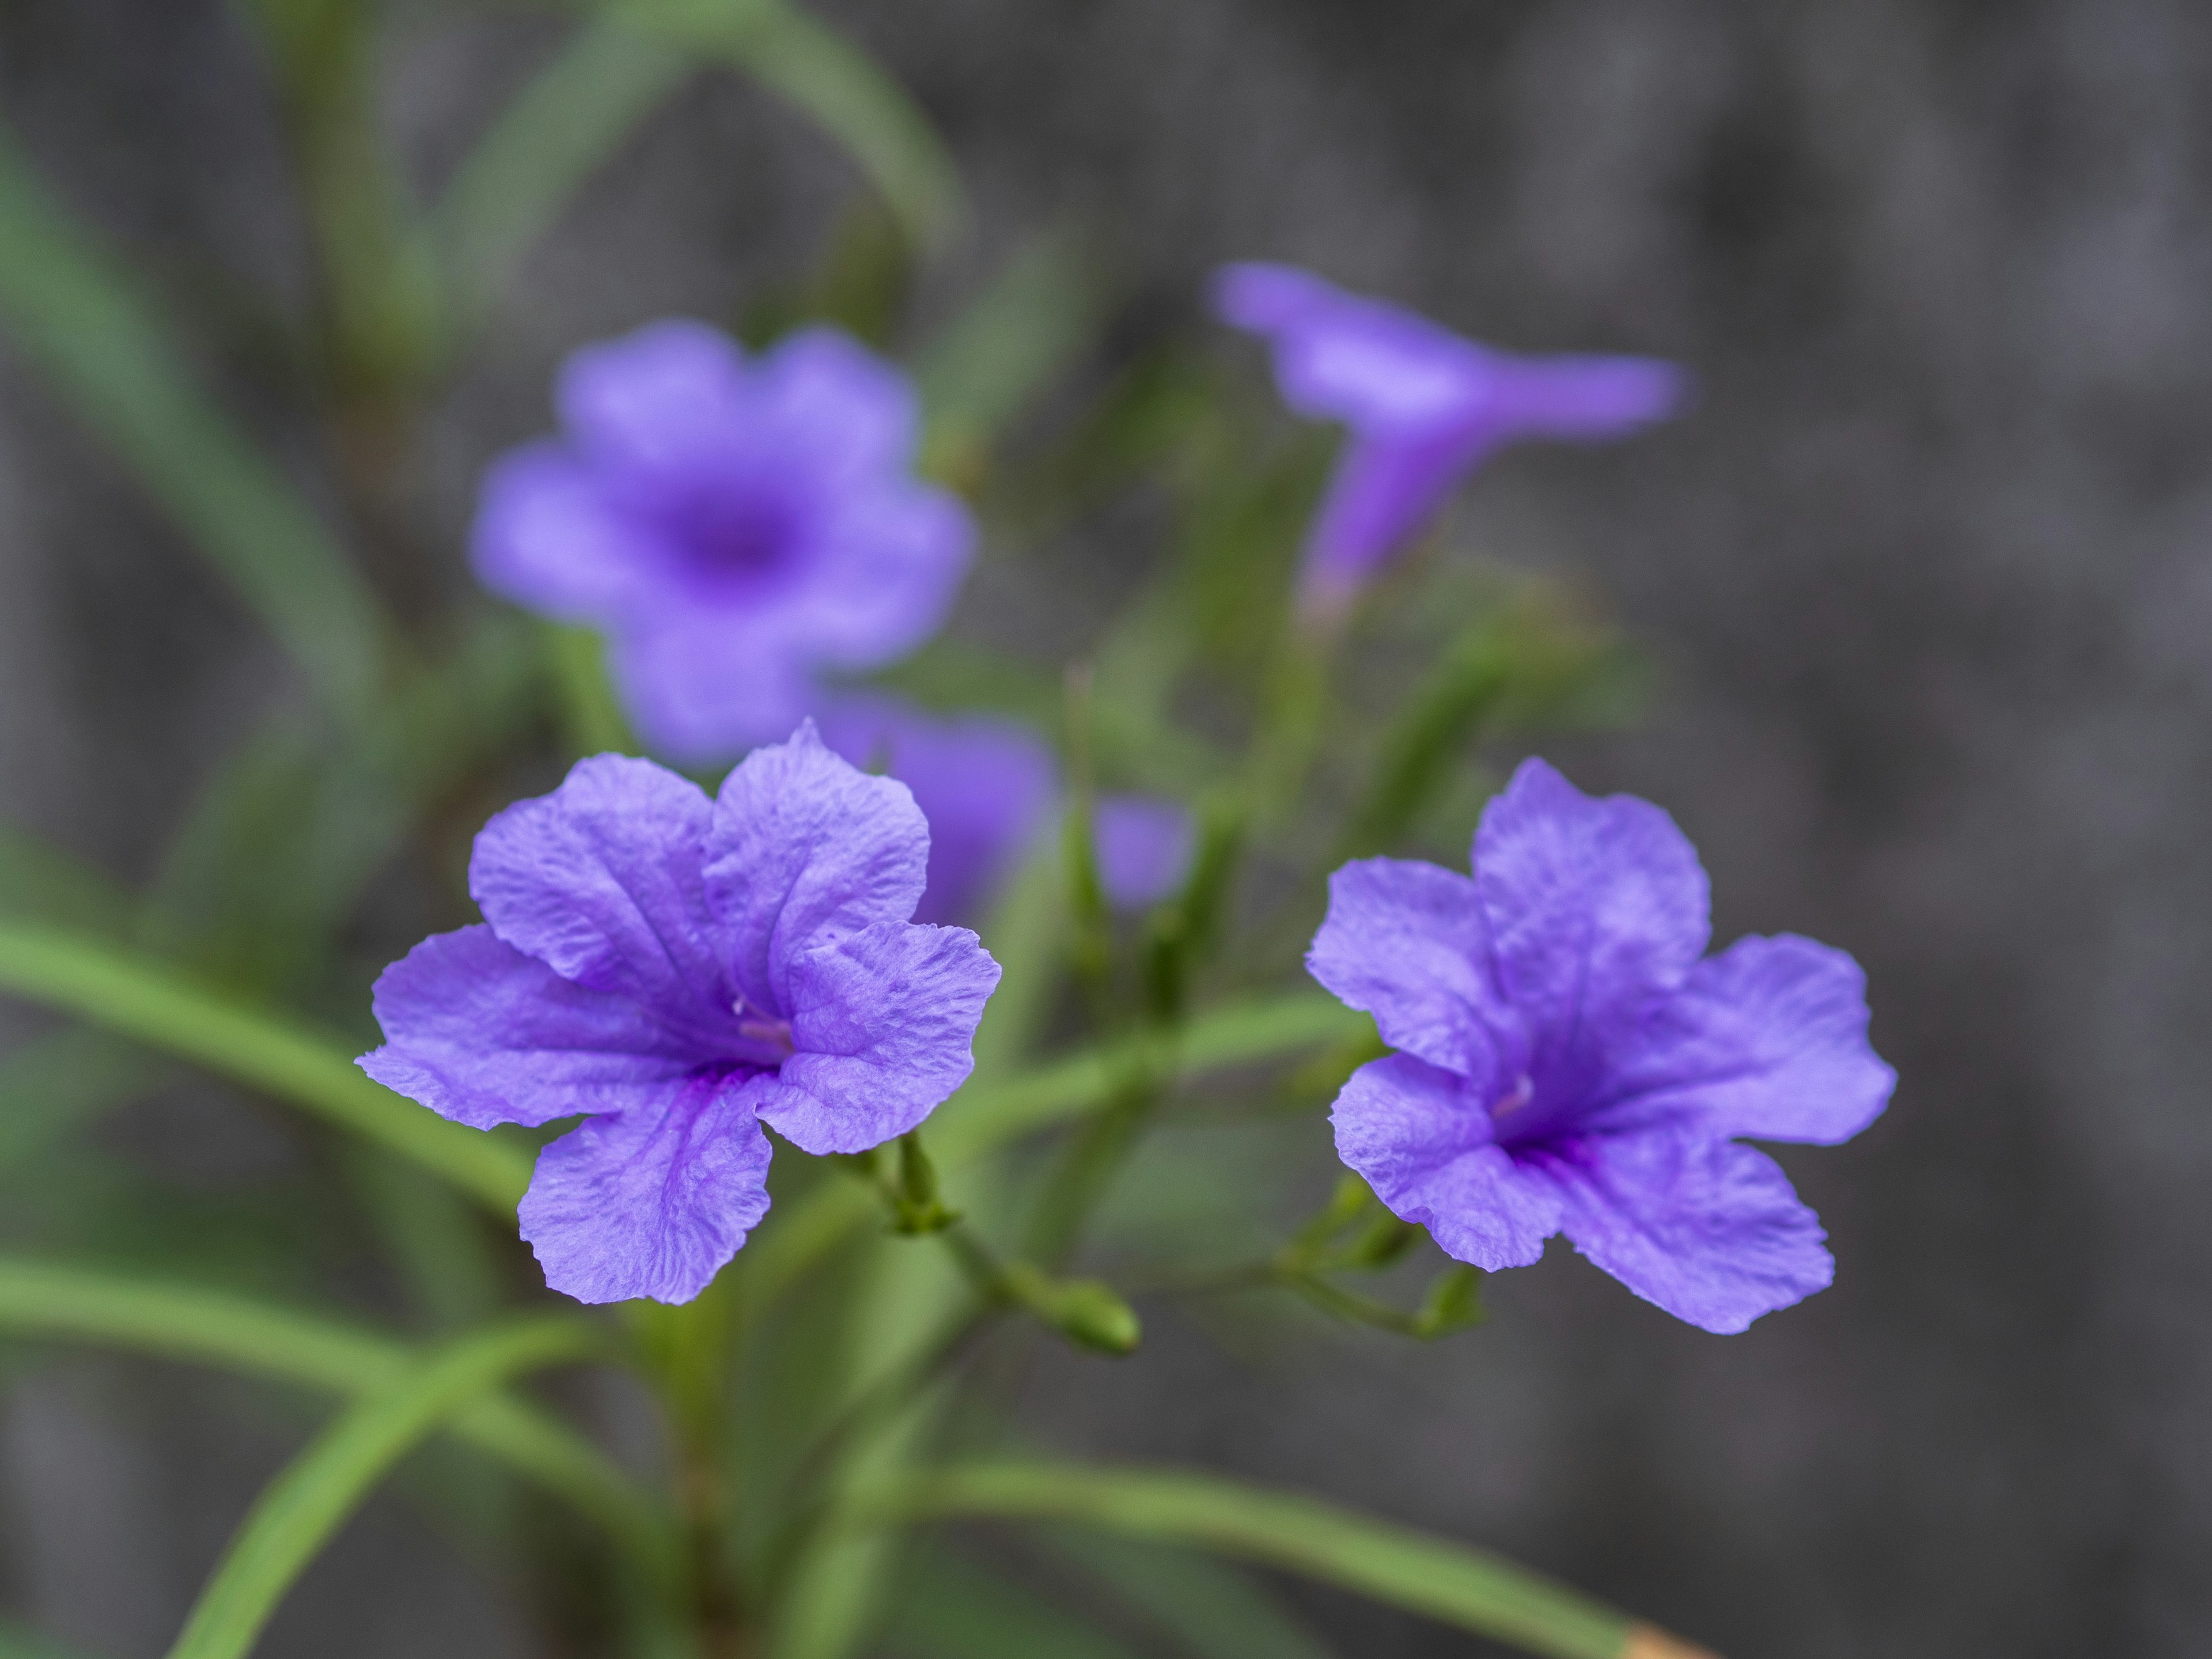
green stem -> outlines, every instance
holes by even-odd
[[[674,1307],[636,1303],[629,1310],[648,1369],[658,1386],[670,1424],[689,1616],[704,1659],[738,1659],[746,1648],[745,1601],[736,1571],[726,1425],[729,1414],[734,1328],[734,1278],[720,1278],[690,1304]]]

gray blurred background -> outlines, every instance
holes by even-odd
[[[2212,1650],[2211,1267],[2212,867],[2201,830],[2212,799],[2212,13],[2181,0],[1839,0],[1826,5],[1653,1],[904,1],[820,8],[899,72],[946,131],[974,196],[974,245],[935,280],[948,295],[1064,213],[1108,223],[1145,306],[1193,315],[1203,273],[1224,258],[1283,257],[1511,347],[1649,351],[1691,364],[1703,389],[1694,417],[1619,450],[1516,453],[1466,495],[1449,533],[1501,561],[1589,580],[1664,669],[1642,729],[1548,747],[1584,786],[1633,788],[1674,811],[1714,872],[1717,935],[1797,929],[1853,950],[1871,975],[1875,1041],[1904,1079],[1889,1115],[1850,1147],[1783,1157],[1832,1234],[1836,1287],[1730,1340],[1674,1324],[1565,1252],[1492,1283],[1490,1325],[1433,1350],[1340,1340],[1262,1371],[1165,1320],[1133,1370],[1053,1366],[1036,1382],[1051,1434],[1099,1450],[1202,1456],[1496,1546],[1739,1658],[2192,1654]],[[131,876],[143,874],[200,777],[285,679],[273,651],[155,515],[14,362],[0,355],[0,811]],[[653,122],[533,261],[491,353],[441,419],[437,513],[458,532],[481,459],[544,422],[546,371],[567,345],[672,309],[714,313],[816,253],[852,175],[812,130],[737,79],[705,78]],[[259,72],[234,17],[198,0],[17,0],[0,12],[0,99],[75,208],[221,292],[226,272],[296,283],[299,237]],[[9,1607],[100,1655],[155,1654],[288,1431],[209,1416],[185,1376],[69,1360],[32,1369],[0,1417],[0,1591]],[[404,1507],[378,1505],[302,1586],[264,1650],[272,1654],[530,1654],[532,1638]],[[391,117],[434,179],[552,38],[528,21],[495,17],[404,36]],[[1316,1593],[1303,1602],[1349,1652],[1468,1653],[1469,1639]]]

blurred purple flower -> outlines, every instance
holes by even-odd
[[[1895,1075],[1869,1048],[1863,975],[1849,955],[1799,937],[1747,938],[1709,957],[1708,884],[1693,848],[1663,811],[1632,797],[1587,798],[1540,760],[1528,760],[1484,813],[1474,843],[1473,878],[1427,863],[1379,859],[1349,864],[1332,877],[1330,910],[1307,958],[1310,972],[1347,1005],[1372,1012],[1394,1054],[1355,1072],[1334,1110],[1338,1152],[1399,1217],[1426,1227],[1447,1254],[1488,1270],[1534,1262],[1555,1231],[1641,1297],[1706,1330],[1729,1333],[1827,1285],[1834,1270],[1821,1228],[1774,1162],[1734,1137],[1836,1145],[1862,1130],[1885,1108]]]
[[[1300,414],[1343,422],[1351,429],[1346,448],[1308,538],[1301,577],[1301,605],[1311,614],[1340,610],[1385,560],[1426,526],[1462,477],[1498,447],[1525,438],[1595,441],[1620,436],[1671,415],[1682,399],[1686,378],[1672,364],[1638,358],[1595,356],[1525,357],[1498,352],[1461,337],[1407,309],[1344,292],[1302,270],[1273,264],[1239,264],[1224,267],[1215,278],[1214,307],[1224,321],[1269,339],[1282,396]]]
[[[584,1302],[690,1300],[704,1288],[768,1209],[766,1123],[808,1153],[861,1152],[913,1129],[969,1074],[971,1038],[1000,971],[971,932],[908,922],[923,888],[929,833],[903,786],[862,774],[826,750],[809,725],[786,744],[757,750],[728,775],[716,798],[647,761],[605,755],[580,763],[554,793],[508,807],[477,836],[469,875],[486,922],[428,939],[378,980],[374,1010],[388,1041],[359,1061],[369,1076],[452,1120],[476,1128],[586,1118],[542,1151],[519,1218],[552,1287]]]
[[[485,586],[524,606],[607,633],[614,680],[640,733],[659,750],[694,761],[722,758],[788,732],[808,708],[820,672],[877,667],[916,647],[940,626],[972,556],[973,524],[957,498],[913,477],[918,420],[913,389],[897,371],[835,329],[811,327],[750,360],[731,338],[701,323],[672,319],[572,354],[556,388],[564,435],[512,451],[487,472],[472,541],[473,564]]]
[[[1122,909],[1139,909],[1165,899],[1187,876],[1194,846],[1194,827],[1189,811],[1178,803],[1158,798],[1133,795],[1105,795],[1097,799],[1092,826],[1100,884],[1109,904]]]
[[[915,920],[938,923],[975,918],[1036,836],[1052,808],[1056,788],[1054,757],[1043,741],[1019,723],[981,715],[940,720],[892,699],[857,694],[837,699],[818,718],[827,745],[862,769],[883,772],[907,785],[929,824],[927,884]]]

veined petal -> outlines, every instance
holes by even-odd
[[[1717,1334],[1739,1333],[1761,1315],[1800,1301],[1831,1283],[1834,1267],[1816,1216],[1797,1198],[1783,1170],[1762,1152],[1689,1127],[1661,1127],[1627,1134],[1593,1136],[1562,1145],[1529,1160],[1558,1186],[1565,1233],[1587,1258],[1638,1294],[1680,1319]]]
[[[1528,1020],[1538,1086],[1588,1088],[1595,1050],[1630,1010],[1682,983],[1704,951],[1709,934],[1709,890],[1693,848],[1663,810],[1632,796],[1587,797],[1540,759],[1524,761],[1504,792],[1485,810],[1474,842],[1474,878],[1487,922],[1499,988]]]
[[[580,985],[628,996],[708,1046],[736,1021],[707,908],[702,871],[711,805],[703,792],[678,775],[643,759],[605,754],[579,762],[556,792],[510,806],[493,818],[477,836],[470,869],[471,890],[495,933]]]
[[[973,1068],[972,1037],[1001,971],[973,933],[959,928],[884,922],[817,947],[792,965],[789,981],[793,1054],[760,1097],[759,1115],[808,1153],[854,1152],[880,1145],[913,1128],[964,1082]]]
[[[531,1243],[550,1287],[582,1302],[597,1304],[643,1297],[675,1304],[695,1298],[738,1249],[770,1206],[765,1182],[771,1150],[749,1103],[750,1091],[740,1075],[702,1074],[667,1085],[653,1098],[617,1115],[592,1119],[543,1148],[520,1210],[521,1236]]]
[[[566,429],[595,463],[614,468],[653,472],[689,471],[728,448],[731,434],[743,429],[746,368],[742,350],[727,335],[702,322],[676,318],[651,324],[618,338],[578,348],[567,360],[560,374],[556,397]]]
[[[707,895],[722,931],[726,960],[737,990],[756,1008],[787,1018],[794,1012],[788,986],[793,962],[878,923],[907,921],[926,886],[929,830],[908,789],[892,779],[866,775],[824,747],[810,720],[787,743],[755,750],[727,776],[717,799],[708,834]]]
[[[1541,1256],[1545,1242],[1560,1226],[1561,1202],[1555,1184],[1524,1168],[1492,1140],[1489,1113],[1460,1078],[1407,1054],[1395,1054],[1364,1066],[1346,1082],[1332,1110],[1337,1150],[1345,1163],[1367,1180],[1384,1205],[1404,1220],[1424,1226],[1446,1254],[1488,1270],[1532,1264]]]
[[[626,1111],[670,1087],[697,1059],[635,1002],[621,995],[575,985],[478,925],[427,939],[380,975],[374,989],[374,1012],[388,1041],[356,1062],[375,1080],[453,1121],[480,1129],[502,1123],[537,1126],[564,1116]]]
[[[1849,954],[1800,936],[1748,937],[1696,966],[1683,988],[1628,1027],[1613,1056],[1608,1103],[1597,1115],[1607,1126],[1685,1118],[1718,1135],[1832,1145],[1850,1139],[1885,1109],[1896,1075],[1869,1048],[1864,974]]]
[[[1458,1074],[1480,1091],[1492,1088],[1500,1066],[1499,1036],[1514,1029],[1515,1017],[1502,1004],[1490,976],[1488,932],[1474,880],[1427,862],[1378,858],[1349,863],[1330,876],[1328,911],[1306,958],[1310,973],[1348,1006],[1372,1013],[1385,1042]]]

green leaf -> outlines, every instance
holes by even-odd
[[[83,1342],[216,1366],[225,1370],[349,1397],[385,1387],[407,1372],[416,1356],[398,1340],[353,1325],[217,1291],[69,1267],[0,1257],[0,1329],[13,1336]],[[456,1435],[573,1503],[641,1555],[650,1552],[658,1524],[626,1476],[586,1441],[537,1408],[502,1397],[479,1402],[453,1423]]]
[[[67,1646],[9,1620],[0,1620],[0,1659],[88,1659],[82,1650]]]
[[[1179,1647],[1199,1659],[1248,1659],[1264,1654],[1270,1659],[1331,1659],[1322,1644],[1248,1576],[1206,1557],[1105,1533],[1055,1527],[1046,1533],[1051,1547],[1106,1583],[1174,1637]]]
[[[802,9],[777,0],[618,0],[611,15],[641,30],[702,56],[718,58],[744,69],[813,118],[842,146],[922,246],[936,246],[948,234],[961,213],[960,189],[951,158],[932,125],[899,84],[841,36]]]
[[[386,1090],[358,1070],[344,1047],[319,1034],[234,1002],[140,956],[61,929],[0,922],[0,988],[70,1013],[121,1036],[194,1061],[232,1079],[273,1096],[411,1160],[468,1191],[502,1216],[511,1216],[529,1178],[530,1156],[507,1143],[448,1122]]]
[[[516,1319],[456,1341],[357,1401],[266,1487],[232,1540],[170,1651],[170,1659],[241,1659],[295,1579],[398,1460],[456,1413],[522,1371],[587,1358],[606,1349],[605,1327],[569,1314]]]
[[[908,1573],[898,1595],[885,1641],[901,1659],[1136,1659],[1136,1650],[1102,1632],[1091,1619],[1058,1606],[947,1552],[937,1550]],[[1242,1650],[1237,1659],[1267,1653],[1270,1659],[1305,1659],[1299,1652],[1254,1647]]]
[[[119,936],[129,933],[137,908],[134,897],[106,873],[23,831],[0,823],[0,917],[54,922]]]
[[[1086,1051],[994,1086],[958,1092],[933,1115],[929,1133],[934,1155],[947,1170],[968,1164],[1026,1134],[1105,1104],[1129,1070],[1133,1046],[1125,1041]],[[1202,1073],[1279,1058],[1342,1039],[1368,1026],[1368,1017],[1314,989],[1219,1008],[1191,1021],[1164,1070],[1185,1079]],[[749,1311],[762,1310],[793,1279],[874,1213],[875,1199],[860,1182],[823,1184],[772,1224],[764,1226],[740,1257]]]
[[[17,1048],[0,1061],[0,1174],[11,1170],[74,1128],[151,1091],[164,1080],[167,1068],[141,1049],[101,1032],[71,1028],[47,1034]]]
[[[534,244],[550,228],[580,187],[603,166],[695,68],[686,56],[623,22],[605,18],[584,24],[506,107],[449,181],[431,216],[432,231],[459,298],[456,307],[465,323],[473,323],[503,289]]]
[[[848,1512],[857,1522],[895,1522],[961,1517],[1070,1521],[1138,1538],[1194,1547],[1309,1577],[1553,1659],[1620,1659],[1638,1652],[1657,1659],[1656,1632],[1505,1559],[1461,1544],[1358,1515],[1303,1496],[1271,1492],[1229,1480],[1174,1471],[1037,1462],[978,1463],[938,1468],[878,1487]],[[1695,1650],[1677,1648],[1678,1659],[1690,1659]]]
[[[238,431],[196,383],[160,318],[114,262],[75,228],[46,192],[14,137],[0,131],[0,322],[61,398],[124,464],[276,635],[327,710],[348,723],[359,723],[371,708],[382,673],[389,635],[380,609],[357,571],[288,482]]]

